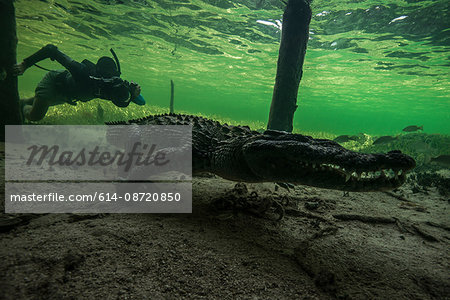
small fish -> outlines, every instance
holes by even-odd
[[[433,162],[442,165],[446,165],[444,166],[450,167],[450,155],[441,155],[433,158],[431,158],[430,162]]]
[[[373,145],[382,144],[383,144],[389,143],[397,139],[399,137],[386,136],[382,136],[380,137],[373,142]]]
[[[336,142],[341,143],[349,142],[351,140],[356,141],[360,138],[357,136],[341,135],[337,137],[333,140]]]
[[[354,135],[352,136],[350,136],[350,140],[356,141],[360,142],[359,141],[364,138],[364,136]]]
[[[407,132],[412,132],[420,130],[423,130],[423,125],[421,126],[412,125],[410,126],[405,127],[402,131]]]
[[[358,133],[357,135],[351,136],[355,138],[355,141],[357,141],[361,143],[363,143],[367,140],[369,136],[363,133]]]

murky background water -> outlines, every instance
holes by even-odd
[[[49,43],[57,45],[62,51],[79,62],[86,58],[94,62],[101,56],[110,55],[109,48],[114,48],[120,59],[123,78],[139,82],[148,104],[167,109],[169,104],[171,78],[175,83],[175,110],[202,114],[264,126],[267,122],[275,76],[284,3],[273,0],[102,0],[90,1],[44,0],[16,0],[19,61]],[[312,3],[313,13],[310,37],[299,94],[299,107],[295,115],[294,130],[340,134],[356,134],[360,132],[382,135],[399,133],[407,125],[423,125],[426,133],[450,134],[449,35],[449,1],[443,0],[436,1],[398,0],[373,1],[355,0],[349,1],[317,0]],[[36,85],[46,72],[32,66],[19,80],[21,97],[32,96]],[[106,101],[94,100],[86,105],[94,111],[98,104],[113,105]],[[61,69],[57,63],[47,60],[39,64],[51,69]],[[124,118],[141,108],[133,104],[123,114]],[[60,106],[52,110],[50,114],[64,109]]]

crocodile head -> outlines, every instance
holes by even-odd
[[[345,149],[334,141],[323,139],[314,139],[308,136],[275,131],[266,131],[265,133],[247,141],[243,146],[242,153],[249,168],[255,177],[259,177],[261,181],[287,182],[323,188],[360,192],[389,190],[397,187],[404,183],[408,171],[415,167],[414,159],[398,151],[392,151],[385,154],[378,153],[374,154],[359,153]]]

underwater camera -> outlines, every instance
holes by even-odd
[[[115,60],[118,72],[118,76],[122,75],[121,74],[121,71],[120,64],[119,60],[115,52],[111,47],[110,50],[110,51],[113,56],[114,60]],[[141,106],[146,104],[146,102],[142,95],[139,95],[139,96],[131,100],[134,103]]]

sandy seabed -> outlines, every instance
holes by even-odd
[[[278,222],[271,210],[258,214],[256,209],[241,207],[227,208],[223,203],[232,199],[237,190],[235,183],[212,176],[195,178],[193,182],[193,214],[1,214],[0,219],[1,299],[336,299],[450,299],[450,273],[449,246],[450,236],[449,199],[439,194],[435,187],[417,190],[411,182],[393,192],[353,193],[343,197],[343,192],[300,186],[287,190],[272,183],[239,185],[244,196],[253,193],[263,203],[282,202],[285,206],[285,216]]]

